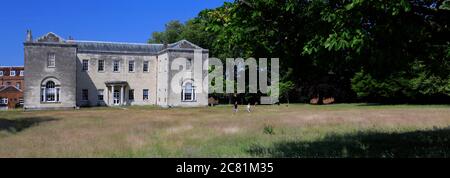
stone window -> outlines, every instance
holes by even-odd
[[[104,70],[104,60],[98,60],[98,70],[99,72],[103,72]]]
[[[128,66],[129,68],[129,72],[134,72],[134,66],[135,62],[132,60],[129,61],[129,66]]]
[[[134,89],[130,89],[128,95],[129,100],[132,100],[130,101],[134,100]]]
[[[24,70],[20,70],[20,76],[24,76]]]
[[[56,67],[56,60],[55,53],[49,53],[48,55],[47,62],[47,66],[50,67]]]
[[[99,89],[98,92],[98,101],[100,101],[100,102],[104,101],[104,90],[103,89]]]
[[[194,87],[193,87],[191,82],[187,82],[182,88],[181,96],[181,100],[184,101],[194,101],[195,99],[195,91]]]
[[[88,101],[88,89],[83,89],[82,92],[82,101]]]
[[[17,81],[16,86],[17,89],[21,89],[21,84],[22,83],[18,82]]]
[[[3,71],[0,71],[0,76],[3,76]]]
[[[149,90],[147,89],[143,89],[143,100],[148,100],[149,98]]]
[[[113,63],[113,72],[119,72],[120,62],[119,60],[115,60]]]
[[[89,67],[89,60],[83,60],[82,63],[82,70],[84,71],[88,71]]]
[[[10,72],[10,76],[16,76],[16,71],[12,70]]]
[[[149,72],[149,61],[144,61],[143,68],[143,72]]]
[[[59,102],[60,100],[60,93],[61,91],[59,86],[56,86],[55,82],[50,80],[51,81],[46,82],[44,86],[41,89],[41,102]]]
[[[186,67],[187,70],[191,70],[192,66],[192,59],[188,58],[187,60]]]

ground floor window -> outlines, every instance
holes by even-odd
[[[181,100],[184,101],[194,101],[195,99],[195,90],[193,86],[192,87],[192,83],[186,83],[182,88],[181,96]]]
[[[88,97],[89,99],[88,94],[88,90],[87,89],[83,89],[82,92],[82,101],[88,101]]]
[[[99,89],[98,92],[98,101],[104,101],[104,90],[103,89]]]
[[[134,89],[130,89],[128,95],[128,97],[130,101],[134,100]]]
[[[59,102],[60,100],[60,94],[61,90],[59,86],[58,88],[53,81],[48,81],[45,85],[45,86],[41,88],[41,102]]]
[[[144,89],[143,92],[143,100],[148,100],[149,98],[149,90],[148,89]]]
[[[1,98],[0,100],[0,104],[8,104],[8,98]]]

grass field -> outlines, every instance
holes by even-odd
[[[240,107],[240,112],[233,114],[231,106],[222,106],[206,108],[186,108],[164,109],[153,107],[106,108],[93,108],[65,111],[35,111],[31,112],[13,111],[0,111],[0,157],[450,157],[450,105],[389,105],[343,104],[324,106],[299,105],[259,106],[251,113],[244,112],[244,107]]]

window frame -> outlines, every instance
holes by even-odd
[[[97,71],[100,72],[104,72],[105,70],[105,60],[101,59],[99,59],[97,63],[98,67],[97,65]]]
[[[20,70],[19,75],[20,76],[24,76],[24,70]]]
[[[135,61],[133,60],[129,60],[128,63],[128,72],[135,72]]]
[[[98,89],[97,92],[98,93],[97,96],[97,100],[101,102],[104,102],[104,89]]]
[[[45,83],[45,85],[41,86],[41,90],[40,97],[41,97],[40,99],[42,103],[59,103],[61,99],[61,87],[55,84],[57,83],[51,80]],[[53,94],[53,100],[48,100],[49,96],[50,96],[49,91],[49,89],[52,89],[54,93]],[[49,82],[53,82],[53,87],[51,88],[47,85],[49,85]]]
[[[2,71],[0,71],[0,76],[3,76],[4,74],[4,72]]]
[[[192,83],[193,82],[189,82],[185,83],[182,87],[181,96],[181,101],[184,102],[196,102],[196,99],[195,88]],[[189,89],[190,91],[189,93],[185,92],[188,90],[188,86],[189,84],[191,88]],[[186,99],[187,94],[191,94],[189,95],[190,99]]]
[[[82,71],[89,71],[89,59],[83,59],[82,62]]]
[[[54,53],[48,53],[47,58],[47,67],[50,68],[55,68],[56,66],[56,54]]]
[[[113,63],[113,72],[118,73],[120,72],[120,60],[114,60]],[[116,63],[117,65],[117,71],[116,68]]]
[[[5,98],[0,98],[0,104],[2,104],[7,105],[9,100],[8,98],[4,97]]]
[[[190,58],[186,58],[186,70],[192,70],[192,61],[194,61]]]
[[[135,92],[134,94],[134,89],[129,89],[128,92],[128,100],[133,101],[135,100],[135,96],[134,98]]]
[[[15,70],[11,70],[10,73],[9,77],[10,76],[16,76],[16,71]]]
[[[146,101],[150,100],[149,99],[149,89],[143,89],[143,93],[142,97],[143,95],[143,100]]]
[[[89,101],[89,90],[87,89],[82,89],[81,94],[81,101]]]
[[[148,73],[149,71],[150,66],[150,62],[148,61],[144,61],[143,64],[143,71],[144,73]]]

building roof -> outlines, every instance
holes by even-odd
[[[73,41],[68,41],[77,44],[79,52],[107,52],[128,53],[156,53],[162,50],[164,46],[163,44],[156,44],[134,43],[127,43],[111,42],[89,41],[83,41],[71,40]]]
[[[39,38],[35,41],[33,41],[27,43],[58,44],[72,44],[77,46],[78,51],[83,52],[117,53],[148,54],[156,54],[167,49],[204,49],[186,40],[181,40],[177,42],[170,44],[158,44],[136,43],[114,42],[95,41],[71,40],[66,40],[52,32],[50,32],[45,35]]]
[[[79,52],[92,52],[125,53],[138,53],[151,54],[155,54],[166,49],[202,49],[202,48],[186,40],[182,40],[165,46],[164,44],[158,44],[136,43],[113,42],[91,41],[70,40],[69,43],[73,43],[77,44]]]
[[[17,88],[17,87],[11,85],[7,86],[3,85],[4,86],[0,86],[0,92],[7,91],[13,91],[22,92],[22,90]]]

